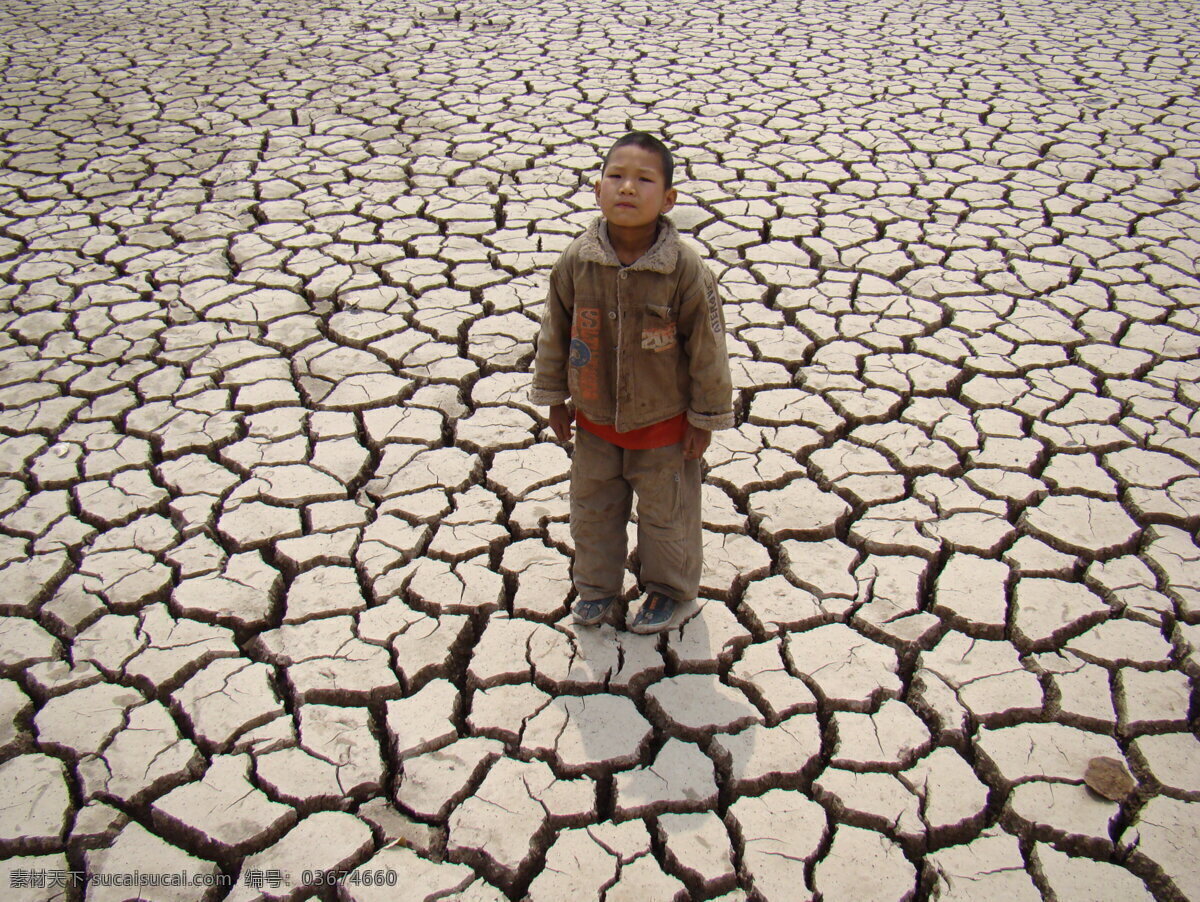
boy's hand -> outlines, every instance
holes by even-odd
[[[549,422],[552,430],[559,441],[566,442],[572,438],[572,415],[566,404],[551,406],[549,413]]]
[[[683,455],[686,460],[696,460],[700,459],[709,445],[711,438],[711,431],[701,429],[694,426],[689,423],[686,427],[683,443]]]

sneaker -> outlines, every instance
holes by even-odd
[[[595,625],[605,618],[615,600],[615,596],[585,600],[577,599],[572,606],[573,621],[581,625]]]
[[[650,634],[665,631],[672,626],[679,608],[679,604],[675,599],[658,592],[650,592],[629,626],[632,632],[640,634]]]

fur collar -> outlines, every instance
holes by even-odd
[[[665,217],[660,217],[661,226],[657,239],[648,251],[627,268],[634,270],[646,270],[666,274],[674,272],[679,252],[679,234],[672,222]],[[585,262],[621,267],[620,262],[609,241],[606,225],[602,217],[597,217],[580,238],[580,259]]]

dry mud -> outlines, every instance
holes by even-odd
[[[101,877],[169,872],[228,887],[145,887],[145,899],[519,899],[1200,900],[1200,749],[1196,738],[1200,635],[1200,178],[1200,7],[1194,2],[468,2],[4,2],[0,33],[0,846],[8,900],[123,900],[137,894]],[[549,266],[595,213],[589,185],[607,143],[631,126],[660,132],[679,153],[680,223],[721,278],[740,427],[717,435],[707,457],[704,595],[682,627],[660,638],[571,625],[565,451],[524,395]],[[1133,775],[1133,791],[1113,802],[1083,784],[1089,762],[1102,756]]]

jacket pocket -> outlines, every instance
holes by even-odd
[[[647,304],[644,308],[641,341],[641,348],[646,351],[659,352],[674,348],[677,343],[677,324],[669,305],[655,305]]]

